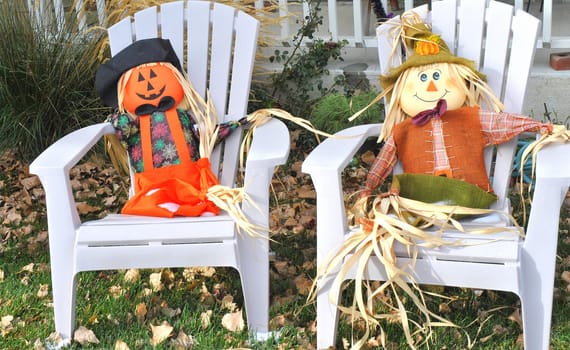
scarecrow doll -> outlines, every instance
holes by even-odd
[[[201,135],[199,131],[204,131],[205,118],[211,117],[203,114],[205,103],[192,87],[182,72],[180,63],[169,41],[164,39],[154,38],[134,42],[101,66],[96,75],[96,89],[105,104],[118,110],[108,118],[115,128],[117,137],[128,152],[131,169],[134,173],[134,196],[129,199],[122,210],[123,214],[145,215],[166,217],[183,216],[217,215],[220,209],[208,198],[208,190],[218,184],[216,176],[212,173],[207,155],[200,155],[200,140],[217,136],[218,143],[239,126],[240,122],[231,122],[218,125],[216,135]]]
[[[280,109],[261,109],[237,121],[218,123],[214,107],[194,90],[189,79],[182,72],[182,68],[169,40],[155,38],[136,41],[125,48],[100,67],[96,75],[96,90],[106,106],[114,107],[117,111],[107,119],[116,129],[116,137],[111,137],[110,154],[117,168],[129,168],[134,174],[134,194],[121,209],[123,214],[155,216],[163,217],[217,215],[221,208],[234,218],[239,227],[254,236],[258,227],[248,222],[239,205],[244,200],[250,201],[243,188],[230,188],[219,185],[216,176],[212,173],[208,157],[216,145],[242,126],[248,127],[244,142],[246,147],[255,128],[269,120],[272,115],[291,121],[312,130],[310,124]],[[128,161],[123,158],[125,148],[128,154]]]
[[[395,241],[408,245],[410,256],[415,256],[418,243],[434,247],[461,243],[445,240],[437,233],[440,228],[450,227],[469,233],[456,219],[466,215],[478,215],[496,212],[488,208],[496,199],[485,168],[484,147],[501,144],[524,132],[535,132],[547,135],[553,133],[553,125],[543,123],[524,116],[503,112],[502,105],[485,81],[485,76],[477,71],[472,61],[452,55],[444,41],[412,11],[402,15],[395,46],[402,40],[409,53],[407,60],[379,78],[384,90],[373,103],[387,96],[386,117],[379,139],[383,144],[370,169],[358,200],[348,215],[357,227],[339,249],[331,254],[317,270],[317,280],[339,270],[334,280],[336,287],[330,290],[340,290],[344,272],[352,268],[363,272],[369,258],[375,256],[383,262],[389,279],[378,287],[366,285],[362,274],[355,279],[354,306],[350,308],[338,306],[340,310],[363,319],[367,325],[381,326],[379,321],[383,319],[397,319],[402,322],[408,345],[415,348],[411,327],[415,324],[420,332],[429,333],[434,318],[439,325],[450,326],[454,325],[428,309],[420,288],[413,283],[409,284],[413,267],[397,265],[394,249]],[[398,161],[402,164],[404,174],[394,175],[388,192],[375,196],[375,190],[389,177]],[[415,305],[423,321],[412,321],[399,296],[402,291]],[[392,300],[381,299],[391,312],[379,315],[371,306],[373,296],[384,296],[391,290]],[[356,343],[355,348],[363,345],[368,335],[368,326],[366,335]],[[499,230],[512,229],[514,235],[520,232],[516,226]],[[494,232],[497,228],[489,227],[488,232]],[[330,300],[339,300],[334,295]],[[424,340],[431,338],[428,333]],[[313,294],[317,287],[314,283]]]
[[[378,142],[384,143],[369,172],[361,197],[369,196],[391,173],[397,161],[401,161],[405,174],[422,174],[409,182],[418,188],[406,192],[413,196],[418,191],[418,199],[422,199],[422,181],[442,187],[432,190],[442,194],[442,200],[458,186],[463,189],[473,187],[471,192],[474,196],[488,198],[480,202],[467,199],[461,203],[448,203],[483,208],[488,206],[493,197],[486,195],[494,193],[484,165],[484,150],[486,146],[504,143],[524,132],[550,133],[553,129],[552,125],[539,122],[525,116],[502,112],[502,105],[485,81],[485,76],[476,70],[472,61],[451,54],[446,44],[439,36],[432,33],[430,27],[411,14],[407,14],[403,19],[404,41],[412,53],[404,63],[379,78],[384,90],[382,96],[387,95],[389,99],[386,119]],[[489,110],[480,107],[486,105]]]

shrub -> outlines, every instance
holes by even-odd
[[[316,105],[311,114],[310,119],[317,128],[331,134],[351,126],[370,123],[378,123],[383,121],[384,116],[383,109],[383,105],[379,103],[373,105],[351,123],[348,118],[369,104],[376,96],[378,92],[368,91],[357,94],[349,98],[343,94],[337,93],[330,94],[322,98]]]
[[[82,126],[102,121],[109,110],[102,106],[94,91],[94,79],[99,63],[98,57],[101,31],[80,31],[74,14],[71,14],[62,28],[57,27],[55,16],[43,16],[41,23],[31,16],[27,9],[25,1],[3,1],[0,5],[0,114],[0,150],[15,149],[23,160],[31,160],[49,145],[65,134]]]

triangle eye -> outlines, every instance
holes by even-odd
[[[142,74],[139,72],[138,75],[138,80],[136,81],[140,82],[145,80]]]
[[[150,72],[150,78],[155,78],[157,76],[155,72],[151,69]]]

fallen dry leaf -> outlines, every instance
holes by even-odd
[[[523,323],[521,314],[519,308],[516,308],[513,312],[513,313],[508,316],[508,319],[517,323],[522,331],[523,327]]]
[[[150,274],[149,279],[149,283],[153,291],[159,291],[163,289],[163,285],[161,281],[161,279],[162,273],[158,272],[156,273],[154,273]]]
[[[145,303],[138,303],[135,309],[135,315],[139,321],[139,322],[143,322],[146,316],[147,312],[147,307]]]
[[[201,315],[201,325],[203,330],[207,329],[209,326],[211,322],[212,310],[207,310],[206,312],[202,312]]]
[[[26,265],[19,271],[22,272],[33,272],[33,271],[35,264],[33,263],[31,263]]]
[[[303,275],[298,275],[294,280],[294,282],[298,291],[299,295],[307,295],[312,286],[313,282],[307,278]]]
[[[570,283],[570,271],[563,271],[561,275],[561,279],[567,283]]]
[[[140,271],[137,269],[131,269],[127,270],[124,277],[124,281],[127,283],[135,283],[139,281],[140,279]]]
[[[121,340],[117,340],[114,347],[114,350],[130,350],[130,348],[128,346],[125,342]]]
[[[73,339],[82,345],[84,345],[88,343],[97,344],[99,343],[99,341],[92,330],[88,329],[84,326],[80,326],[77,330],[75,330]]]
[[[222,300],[221,303],[221,307],[222,309],[226,309],[231,312],[233,312],[237,307],[237,306],[233,301],[233,296],[229,295],[225,295]]]
[[[197,344],[193,336],[185,334],[181,329],[176,338],[172,340],[171,345],[174,349],[179,350],[191,349],[193,346]]]
[[[7,316],[3,316],[0,320],[0,327],[3,329],[7,328],[12,326],[12,322],[14,318],[12,315],[5,315]]]
[[[5,278],[5,274],[4,270],[0,269],[0,282],[3,282]]]
[[[38,289],[37,296],[39,298],[45,298],[48,294],[48,284],[40,284],[39,291]]]
[[[100,208],[96,207],[90,205],[85,202],[78,202],[76,205],[78,211],[80,215],[85,215],[91,213],[96,212],[100,210]]]
[[[109,294],[114,298],[118,298],[122,295],[123,291],[121,286],[117,285],[109,287]]]
[[[151,345],[155,346],[161,343],[169,337],[173,330],[172,326],[168,324],[165,320],[162,324],[157,326],[151,325],[152,335],[151,342],[150,340]]]
[[[245,324],[242,316],[242,312],[243,311],[239,310],[237,311],[232,313],[228,313],[223,316],[222,319],[221,323],[223,327],[232,332],[238,332],[244,329]]]

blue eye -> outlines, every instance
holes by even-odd
[[[433,75],[433,79],[435,80],[439,80],[440,76],[440,73],[438,72],[434,72]]]
[[[428,77],[427,74],[423,73],[420,76],[420,80],[423,82],[427,81]]]

